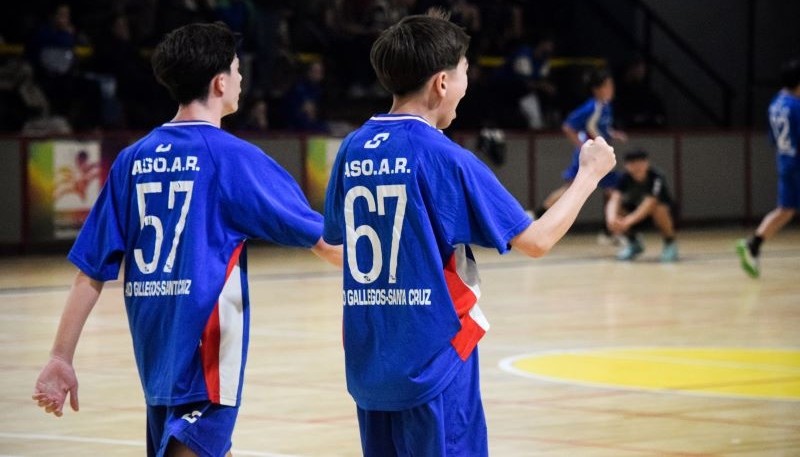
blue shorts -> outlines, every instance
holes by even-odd
[[[779,169],[778,186],[778,206],[782,208],[789,208],[800,209],[800,167],[784,167]]]
[[[562,174],[562,178],[566,181],[573,181],[577,174],[579,167],[580,148],[576,148],[573,153],[570,165]],[[618,180],[618,174],[612,170],[598,182],[598,187],[609,189],[615,188]]]
[[[478,357],[477,348],[463,365],[451,384],[438,396],[428,403],[407,410],[386,412],[357,409],[362,445],[362,449],[364,457],[447,456],[466,456],[477,457],[488,456],[487,428],[480,395]]]
[[[147,406],[147,457],[163,457],[171,440],[174,439],[187,446],[196,454],[201,457],[223,457],[232,447],[231,439],[239,408],[215,404],[208,401],[202,401],[176,406]]]

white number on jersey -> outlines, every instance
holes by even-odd
[[[782,109],[780,110],[776,110],[770,117],[770,122],[773,132],[779,154],[795,155],[794,153],[789,136],[790,124],[787,110]]]
[[[386,215],[385,199],[391,197],[398,198],[392,226],[389,267],[389,283],[396,283],[397,262],[407,200],[406,185],[381,185],[376,187],[376,196],[365,186],[355,186],[348,191],[344,200],[344,206],[347,242],[348,266],[352,277],[361,284],[369,284],[378,279],[383,267],[383,257],[381,240],[377,232],[372,226],[365,224],[355,227],[354,203],[359,198],[366,200],[367,207],[369,212],[376,212],[382,216]],[[372,265],[368,271],[364,272],[359,269],[356,253],[356,244],[361,237],[366,237],[370,244],[372,252]]]
[[[146,213],[146,193],[162,193],[162,186],[161,182],[138,183],[136,187],[137,195],[138,210],[140,221],[140,230],[150,225],[155,232],[155,240],[151,262],[145,262],[143,249],[137,247],[134,251],[134,259],[140,271],[146,275],[156,270],[160,256],[163,239],[163,225],[160,218]],[[180,216],[175,228],[171,247],[163,268],[164,272],[168,273],[172,271],[181,235],[185,227],[185,223],[192,197],[193,181],[173,181],[169,183],[168,207],[171,211],[175,206],[175,193],[182,192],[186,194],[180,212]]]

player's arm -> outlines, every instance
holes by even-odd
[[[51,352],[51,358],[42,370],[36,382],[34,393],[32,397],[47,413],[52,413],[56,416],[61,417],[67,393],[70,395],[70,404],[73,410],[78,411],[79,407],[78,398],[78,384],[72,363],[76,347],[85,323],[99,297],[103,287],[103,282],[92,279],[85,274],[79,271],[73,283],[64,308]]]
[[[621,220],[626,230],[645,219],[653,212],[658,202],[657,198],[652,195],[647,195],[637,207],[634,211],[627,215]]]
[[[613,150],[601,136],[593,140],[587,140],[581,148],[580,159],[580,166],[576,178],[556,203],[536,221],[528,226],[524,231],[511,240],[511,246],[529,256],[538,257],[545,255],[566,233],[576,219],[579,212],[583,205],[597,186],[598,182],[615,166],[616,162]]]
[[[620,206],[621,208],[622,193],[615,188],[611,193],[605,208],[605,214],[606,224],[610,232],[618,234],[625,230],[621,227]]]
[[[332,245],[325,242],[323,238],[320,238],[316,244],[311,249],[312,252],[324,260],[339,268],[343,267],[343,245]]]
[[[562,131],[570,142],[577,147],[581,147],[581,144],[578,131],[567,123],[562,124]]]
[[[609,132],[611,136],[615,141],[619,141],[624,143],[628,141],[628,136],[624,131],[613,129],[609,129]]]

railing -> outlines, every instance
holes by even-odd
[[[728,82],[695,51],[669,24],[641,0],[627,0],[635,11],[643,15],[643,35],[641,39],[634,35],[625,24],[621,23],[600,0],[590,0],[587,4],[610,26],[614,33],[641,53],[649,64],[660,72],[667,80],[716,125],[722,127],[730,127],[732,122],[732,100],[735,95],[734,91]],[[659,57],[655,56],[653,50],[653,31],[659,31],[673,45],[700,71],[717,87],[721,94],[721,106],[716,108],[703,97],[686,80],[681,78],[674,70]]]

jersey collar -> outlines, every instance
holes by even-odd
[[[421,122],[433,128],[436,128],[422,117],[417,115],[407,114],[376,114],[369,119],[372,121],[392,121],[413,120]]]
[[[203,125],[210,126],[216,128],[220,128],[215,125],[209,122],[205,121],[176,121],[172,122],[168,122],[161,125],[164,127],[173,127],[190,126],[194,126]]]

